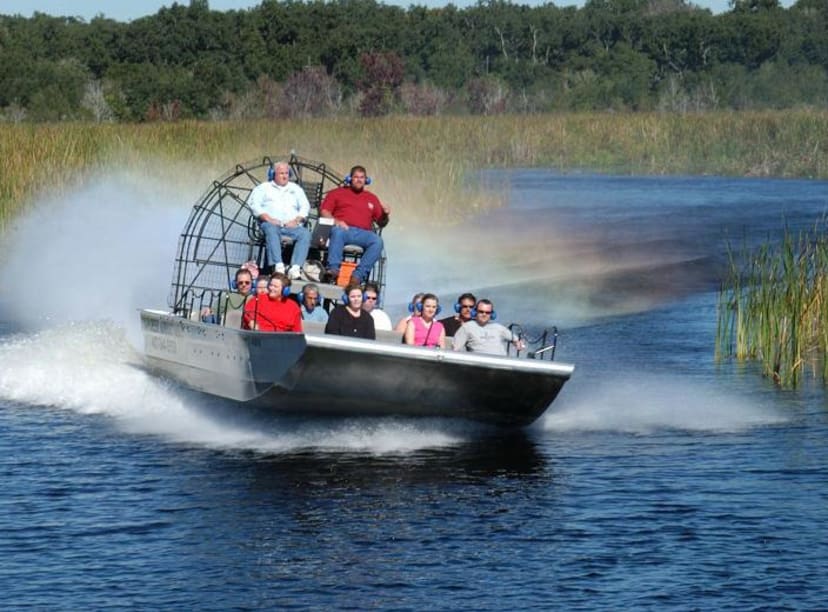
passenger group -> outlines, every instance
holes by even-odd
[[[236,273],[234,291],[225,297],[220,307],[223,311],[238,310],[242,312],[241,327],[251,330],[285,332],[303,332],[303,321],[325,324],[325,333],[364,339],[376,339],[377,331],[388,332],[392,330],[391,319],[378,307],[379,289],[377,284],[365,281],[381,255],[383,244],[381,236],[373,230],[373,226],[383,227],[389,222],[390,208],[364,187],[370,183],[364,166],[354,166],[343,186],[330,191],[320,204],[320,216],[330,227],[327,267],[321,281],[332,284],[338,279],[346,245],[356,245],[362,249],[361,257],[352,273],[340,301],[328,313],[317,284],[305,282],[295,300],[290,289],[293,280],[300,280],[302,267],[308,256],[312,237],[306,225],[311,206],[302,187],[290,180],[290,166],[281,161],[273,167],[272,179],[258,185],[250,193],[248,204],[260,227],[265,240],[269,275],[261,275],[256,262],[246,262]],[[407,315],[401,318],[393,329],[407,345],[444,349],[450,343],[454,350],[506,355],[509,341],[519,349],[524,348],[522,341],[505,326],[494,322],[495,314],[492,302],[487,299],[477,300],[472,293],[461,293],[454,306],[455,314],[441,319],[437,318],[441,311],[438,297],[432,293],[416,293],[410,302]],[[288,267],[282,259],[282,247],[288,244],[294,245]]]

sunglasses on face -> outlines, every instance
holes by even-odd
[[[475,306],[472,304],[461,304],[460,308],[463,309],[471,309]]]
[[[242,286],[247,285],[251,285],[251,281],[247,281],[242,280],[238,281],[237,280],[237,285]]]
[[[492,311],[488,311],[478,310],[477,313],[483,315],[491,315],[492,313]]]
[[[365,296],[364,299],[366,301],[375,301],[377,300],[377,296]]]

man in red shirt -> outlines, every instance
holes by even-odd
[[[267,295],[259,295],[247,302],[244,307],[243,322],[243,328],[248,329],[282,332],[287,331],[301,332],[303,328],[299,306],[294,300],[287,297],[285,289],[290,287],[290,280],[285,274],[275,273],[269,282]]]
[[[352,283],[360,283],[368,277],[374,265],[381,255],[383,244],[381,237],[373,231],[373,221],[383,228],[388,222],[390,208],[381,202],[375,194],[365,190],[367,173],[364,167],[357,165],[350,170],[350,184],[330,191],[321,204],[320,216],[334,219],[329,241],[327,274],[329,282],[337,278],[343,255],[343,250],[346,244],[358,245],[363,248],[363,255],[352,276]]]

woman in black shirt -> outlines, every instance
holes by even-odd
[[[373,317],[368,313],[362,310],[363,294],[362,289],[358,286],[352,286],[346,290],[347,304],[336,306],[330,315],[325,328],[325,333],[330,334],[375,340],[376,336]]]

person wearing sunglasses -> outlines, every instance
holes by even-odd
[[[232,326],[236,327],[236,322],[240,322],[240,318],[246,302],[254,295],[253,289],[254,277],[249,269],[243,267],[236,271],[230,292],[222,292],[220,298],[212,307],[208,306],[204,307],[201,312],[201,321],[209,323],[216,323],[227,320],[228,313],[236,313],[231,316]],[[218,308],[219,316],[214,313],[213,307]]]
[[[372,282],[367,282],[363,288],[363,300],[362,309],[370,314],[374,320],[376,330],[392,331],[392,324],[390,318],[383,310],[377,308],[379,292],[378,285]]]
[[[480,299],[476,305],[474,318],[462,325],[454,336],[453,347],[455,351],[468,351],[507,356],[507,343],[512,342],[519,351],[524,348],[523,344],[509,329],[502,325],[491,321],[494,311],[493,303],[487,299]]]
[[[466,293],[460,294],[455,305],[456,314],[439,320],[442,324],[445,330],[446,336],[453,337],[461,326],[472,319],[472,312],[477,301],[475,296],[471,293]]]
[[[253,292],[253,277],[250,271],[243,269],[239,269],[235,275],[235,289],[234,293],[248,298]]]

